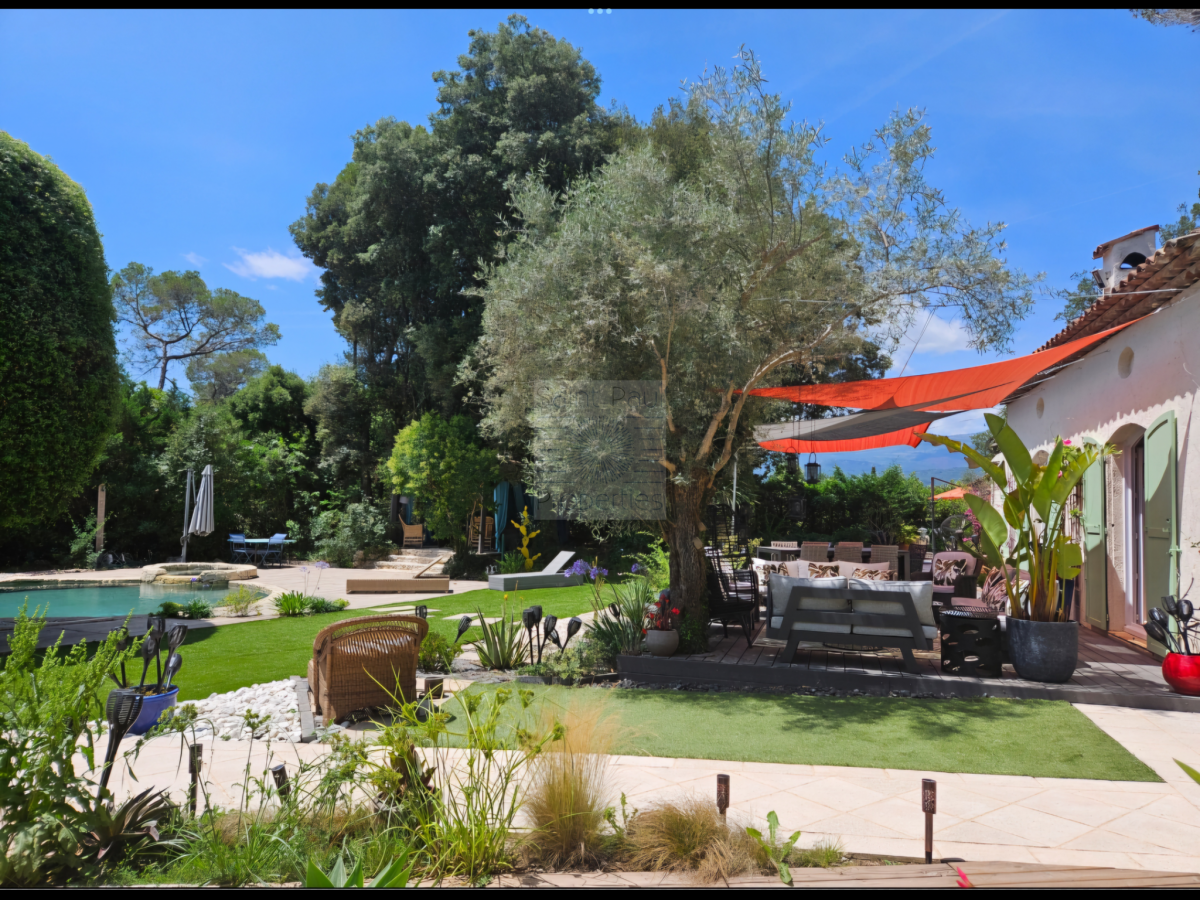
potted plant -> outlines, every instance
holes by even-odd
[[[997,485],[1014,485],[1004,492],[1003,514],[984,499],[969,493],[965,500],[979,522],[977,544],[987,562],[1003,571],[1009,611],[1006,628],[1010,656],[1018,675],[1029,680],[1058,683],[1069,680],[1077,664],[1079,623],[1066,620],[1060,596],[1060,580],[1077,577],[1083,560],[1080,545],[1069,539],[1063,528],[1067,500],[1087,469],[1098,460],[1114,452],[1112,446],[1075,448],[1059,437],[1044,466],[1035,463],[1023,442],[1001,417],[989,414],[984,417],[995,442],[1007,463],[1007,472],[966,444],[938,435],[920,434],[922,440],[962,454],[983,469]],[[1022,569],[1029,579],[1021,578]]]
[[[1200,696],[1200,651],[1200,642],[1195,633],[1198,626],[1192,621],[1193,604],[1184,598],[1176,601],[1174,597],[1168,597],[1163,599],[1166,612],[1158,608],[1151,609],[1151,620],[1144,625],[1148,635],[1168,647],[1168,652],[1162,663],[1163,678],[1178,693],[1193,696]],[[1197,640],[1197,649],[1191,646],[1193,640]]]
[[[647,608],[644,633],[647,648],[651,655],[661,657],[669,657],[677,650],[679,643],[679,632],[674,624],[680,614],[680,609],[670,607],[669,590],[663,590],[657,600]]]
[[[896,538],[898,550],[902,552],[908,551],[912,543],[918,543],[920,539],[920,535],[915,526],[905,523],[900,525],[896,532]]]

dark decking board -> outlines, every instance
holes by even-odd
[[[1160,710],[1200,712],[1200,697],[1189,697],[1173,693],[1161,677],[1160,663],[1148,654],[1086,628],[1080,630],[1079,662],[1074,676],[1066,684],[1047,684],[1019,679],[1009,664],[999,679],[967,677],[942,674],[937,652],[916,652],[919,674],[908,674],[899,655],[800,647],[792,661],[783,661],[783,643],[765,643],[761,625],[751,648],[737,628],[727,637],[717,637],[707,653],[661,658],[646,656],[620,656],[618,668],[622,677],[641,682],[826,689],[879,695],[894,691],[940,694],[950,696],[1043,699]]]

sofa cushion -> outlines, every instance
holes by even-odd
[[[880,636],[913,637],[908,629],[898,628],[867,626],[856,626],[853,627],[853,634]],[[937,629],[932,626],[922,625],[922,630],[926,639],[931,640],[937,635]]]
[[[844,590],[847,586],[847,579],[843,577],[823,578],[818,579],[796,578],[774,574],[770,575],[769,614],[772,618],[782,616],[783,606],[790,594],[792,587],[797,586]],[[838,599],[832,600],[809,598],[802,601],[801,608],[828,611],[848,611],[849,607],[848,601]],[[781,627],[772,624],[773,628]],[[779,601],[774,601],[777,596]]]
[[[888,581],[872,581],[860,579],[849,579],[848,584],[850,589],[884,592],[893,591],[903,591],[910,594],[919,620],[923,626],[936,627],[932,607],[933,587],[932,582]],[[857,612],[888,615],[903,615],[903,606],[897,601],[879,600],[856,600],[853,608]]]
[[[756,558],[751,558],[751,565],[757,576],[760,588],[765,591],[769,589],[769,578],[771,574],[776,574],[787,575],[786,563]]]

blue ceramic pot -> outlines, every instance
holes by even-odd
[[[174,686],[166,693],[145,696],[141,712],[127,734],[141,735],[147,732],[157,723],[163,711],[176,705],[176,700],[179,690],[178,686]]]

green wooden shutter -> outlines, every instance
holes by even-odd
[[[1100,459],[1085,471],[1083,478],[1083,514],[1085,561],[1083,570],[1087,622],[1094,627],[1104,630],[1108,630],[1106,521],[1105,496],[1105,460]],[[1084,438],[1085,444],[1097,445],[1096,441],[1090,438]]]
[[[1155,419],[1144,435],[1144,489],[1145,495],[1143,557],[1143,578],[1146,611],[1161,605],[1163,596],[1178,594],[1178,562],[1179,558],[1176,471],[1177,459],[1176,418],[1174,412],[1167,412]],[[1151,640],[1150,644],[1159,654],[1165,654],[1166,648]]]

